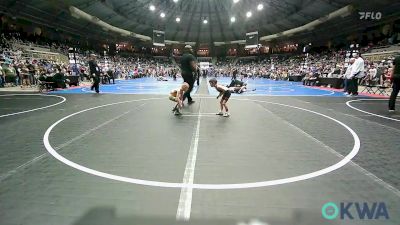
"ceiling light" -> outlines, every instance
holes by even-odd
[[[204,24],[207,24],[208,22],[207,18],[206,20],[205,18],[203,21]]]
[[[178,24],[181,20],[178,16],[176,19],[176,22],[178,22]]]
[[[155,9],[155,6],[154,5],[150,5],[149,9],[152,11],[156,10]]]
[[[160,15],[160,17],[164,18],[165,17],[165,13],[162,12]]]
[[[236,18],[232,16],[230,19],[230,20],[232,23],[236,21]]]
[[[179,1],[177,0],[173,0],[173,2],[177,3]]]
[[[239,0],[233,0],[234,4],[235,3],[239,2]]]
[[[263,8],[263,4],[258,4],[257,8],[258,10],[262,10]]]
[[[248,18],[252,16],[252,12],[250,11],[249,10],[246,14],[246,15]]]

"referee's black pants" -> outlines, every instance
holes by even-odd
[[[99,89],[100,77],[98,76],[94,76],[93,79],[94,81],[92,87],[91,85],[91,90],[95,89],[96,93],[99,93]]]
[[[185,92],[183,96],[183,100],[184,102],[187,97],[189,103],[193,101],[191,96],[190,95],[191,92],[193,88],[195,80],[194,81],[193,75],[187,76],[183,75],[184,82],[188,83],[189,84],[189,88],[188,91]]]
[[[356,96],[358,95],[358,78],[356,77],[351,78],[353,79],[348,80],[347,89],[348,93]]]

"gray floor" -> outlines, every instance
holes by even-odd
[[[353,147],[353,139],[348,131],[336,123],[320,116],[297,109],[234,97],[229,102],[231,118],[224,118],[210,114],[218,111],[218,103],[214,96],[207,96],[205,86],[200,89],[194,105],[186,106],[182,113],[187,116],[177,117],[170,112],[172,105],[165,96],[133,95],[66,95],[67,102],[54,107],[18,115],[0,118],[1,135],[0,150],[0,225],[27,224],[31,225],[129,224],[183,224],[175,219],[182,189],[144,186],[116,181],[81,172],[62,163],[47,152],[42,141],[45,131],[56,121],[72,113],[95,106],[124,101],[153,98],[159,99],[124,103],[88,111],[69,118],[55,127],[49,137],[51,145],[65,158],[92,169],[116,175],[147,180],[181,183],[183,178],[196,127],[200,121],[194,178],[196,184],[218,184],[256,182],[284,178],[312,172],[334,164],[342,159],[340,155],[347,155]],[[400,139],[400,123],[366,115],[347,107],[345,98],[313,97],[250,97],[247,99],[275,102],[312,110],[337,119],[351,127],[360,137],[362,147],[353,162],[331,173],[308,180],[275,186],[234,190],[205,190],[193,189],[189,224],[246,224],[253,220],[258,220],[270,225],[335,224],[400,224],[400,165],[399,161]],[[384,202],[389,212],[390,220],[337,219],[330,221],[321,218],[321,206],[327,202],[358,202],[363,203]],[[21,111],[56,103],[61,100],[53,97],[30,96],[0,97],[0,115]],[[364,103],[353,105],[383,115],[384,102]],[[400,114],[387,114],[395,119]]]

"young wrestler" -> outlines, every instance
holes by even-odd
[[[231,95],[231,94],[230,90],[226,87],[222,85],[217,84],[217,80],[214,78],[213,78],[209,80],[209,82],[211,87],[215,87],[219,94],[217,97],[217,100],[221,95],[222,97],[222,98],[220,102],[220,112],[215,115],[222,115],[225,117],[229,117],[228,108],[226,104],[229,99]],[[223,113],[223,109],[225,108],[225,113]]]
[[[181,115],[179,109],[183,107],[183,95],[189,88],[189,84],[185,82],[184,82],[180,88],[178,89],[172,90],[170,93],[169,99],[172,101],[177,102],[177,103],[173,109],[172,112],[174,112],[175,115]]]
[[[247,83],[237,80],[232,80],[230,84],[228,85],[227,86],[231,92],[232,93],[241,94],[248,91],[247,87]],[[250,91],[254,91],[256,90],[255,88]]]

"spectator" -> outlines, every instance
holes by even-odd
[[[111,78],[113,80],[113,84],[115,84],[115,75],[113,71],[113,68],[110,67],[107,72],[109,83],[110,85],[111,83]]]
[[[1,64],[0,67],[0,87],[4,87],[5,83],[5,78],[3,70]]]
[[[66,81],[64,73],[61,69],[62,68],[59,68],[57,73],[55,75],[54,73],[53,79],[56,88],[66,88]]]
[[[351,75],[350,86],[349,84],[348,88],[352,96],[358,96],[358,79],[364,77],[364,61],[360,56],[358,53],[354,53],[355,60],[352,66]]]
[[[29,71],[27,67],[26,66],[22,66],[21,71],[22,76],[23,80],[22,78],[22,83],[21,87],[31,86],[31,85],[29,77]]]
[[[349,87],[352,85],[352,67],[355,61],[355,58],[351,58],[349,62],[349,64],[346,70],[344,77],[344,91],[348,93],[347,94],[349,97],[351,94],[351,88],[353,87]]]
[[[16,73],[16,83],[15,81],[16,86],[20,85],[21,82],[20,69],[17,64],[14,64],[14,69]]]
[[[31,62],[30,64],[27,60],[26,62],[27,66],[29,72],[28,73],[29,80],[31,85],[35,85],[36,84],[35,71],[35,67]]]
[[[3,87],[6,83],[10,83],[14,84],[15,83],[15,79],[16,75],[14,68],[7,62],[5,63],[4,63],[2,67],[3,69]]]
[[[389,111],[391,112],[395,111],[395,105],[397,96],[400,90],[400,56],[396,56],[393,63],[394,67],[392,73],[392,82],[393,86],[392,87],[393,89],[390,97],[389,104]]]

